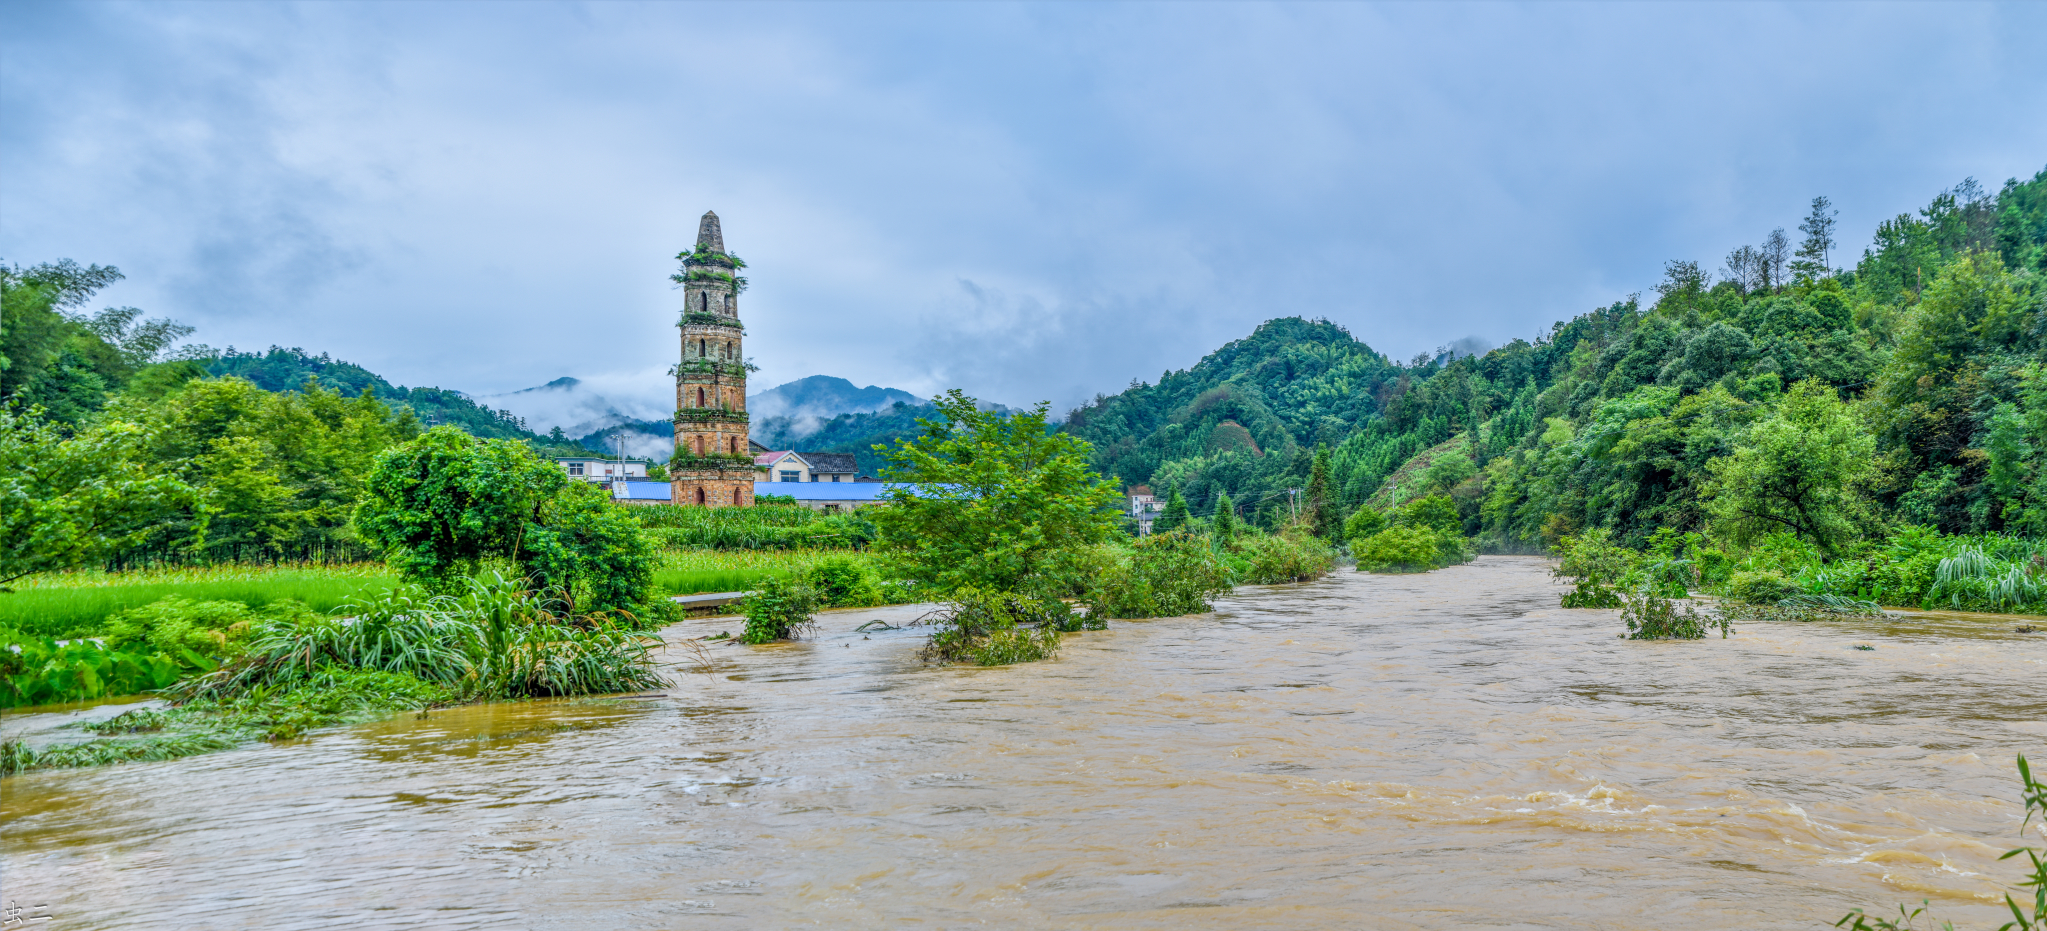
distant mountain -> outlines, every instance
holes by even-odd
[[[588,433],[574,439],[583,447],[611,457],[622,454],[629,458],[644,458],[664,463],[674,452],[673,422],[661,420],[625,420]]]
[[[560,377],[540,386],[499,394],[481,396],[479,400],[511,411],[540,431],[558,427],[572,437],[606,429],[618,423],[641,419],[654,412],[643,409],[631,412],[573,377]]]
[[[877,444],[889,447],[897,438],[913,436],[920,431],[917,419],[937,416],[929,403],[912,404],[899,402],[882,411],[845,413],[822,422],[796,440],[772,433],[764,435],[756,429],[754,438],[774,449],[799,448],[804,451],[854,454],[861,475],[878,476],[882,465],[881,457],[871,448]]]
[[[564,376],[532,388],[474,398],[453,389],[399,387],[363,367],[299,349],[272,348],[264,353],[244,353],[229,349],[209,364],[209,374],[241,376],[268,390],[294,390],[308,380],[352,396],[368,389],[391,403],[410,407],[425,424],[453,424],[476,436],[529,440],[548,455],[619,455],[665,461],[674,450],[672,421],[645,417],[644,405],[616,403],[578,378]],[[771,448],[855,454],[863,474],[877,474],[880,464],[870,446],[917,433],[916,419],[933,415],[928,401],[901,389],[873,386],[860,387],[843,378],[815,374],[748,397],[752,438]],[[989,402],[983,408],[1010,413],[1006,406]]]
[[[926,403],[923,399],[899,389],[870,386],[862,388],[841,377],[814,375],[766,390],[748,397],[748,410],[753,416],[753,437],[769,447],[781,449],[791,448],[819,430],[825,423],[840,415],[881,411],[899,404],[918,406]]]

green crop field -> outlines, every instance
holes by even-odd
[[[236,566],[116,574],[98,573],[73,573],[45,576],[17,585],[12,593],[0,593],[0,625],[31,635],[66,637],[95,634],[109,615],[175,595],[198,601],[236,601],[258,608],[283,599],[297,600],[318,611],[328,611],[357,595],[373,595],[397,584],[397,576],[380,563],[349,566],[277,569]]]

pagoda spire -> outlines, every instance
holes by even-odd
[[[700,220],[699,231],[696,242],[696,250],[720,254],[725,252],[719,218],[714,211],[707,211]]]

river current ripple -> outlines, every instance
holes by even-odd
[[[779,928],[783,927],[1280,928],[1821,928],[1854,905],[1882,911],[1924,898],[1962,926],[1996,927],[2000,891],[2018,872],[1995,857],[2018,842],[2014,753],[2047,762],[2047,635],[2015,634],[2011,619],[1948,617],[1743,626],[1732,639],[1677,644],[1620,641],[1614,611],[1563,610],[1541,559],[1493,557],[1422,576],[1371,576],[1345,570],[1314,584],[1239,589],[1205,616],[1114,623],[1111,630],[1070,636],[1056,662],[996,669],[922,667],[916,629],[862,635],[852,628],[876,617],[903,624],[921,608],[830,612],[816,641],[761,648],[714,646],[715,674],[678,669],[666,694],[467,707],[338,730],[300,741],[168,762],[7,778],[0,824],[1,895],[56,917],[42,928]],[[715,618],[670,628],[670,640],[736,626]]]

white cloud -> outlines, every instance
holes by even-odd
[[[704,208],[717,209],[754,282],[742,305],[760,385],[822,373],[929,394],[951,386],[1009,404],[1069,403],[1194,360],[1274,315],[1328,316],[1397,359],[1441,346],[1456,333],[1500,343],[1653,284],[1666,258],[1712,259],[1795,218],[1815,193],[1834,198],[1849,243],[1967,174],[1994,183],[2040,169],[2047,122],[2032,118],[2047,86],[2027,37],[2047,33],[2047,7],[2014,6],[819,6],[603,5],[506,7],[324,4],[307,6],[20,6],[0,45],[0,256],[25,263],[62,257],[120,265],[130,278],[104,297],[198,325],[210,345],[297,345],[363,364],[395,381],[501,394],[571,372],[621,411],[667,411],[676,297],[665,278]]]

